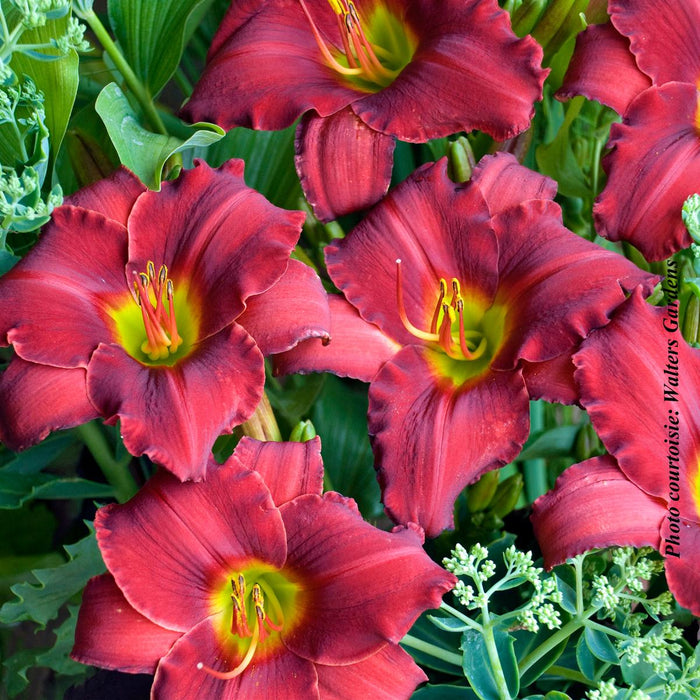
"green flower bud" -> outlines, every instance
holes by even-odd
[[[455,182],[465,182],[469,180],[476,162],[470,143],[466,137],[460,136],[457,140],[453,141],[448,144],[448,176]]]
[[[523,489],[523,478],[521,474],[517,473],[507,478],[499,484],[494,497],[490,505],[490,510],[500,518],[504,517],[511,512],[517,503]]]
[[[542,45],[545,55],[544,63],[547,64],[553,55],[571,38],[580,32],[586,25],[583,14],[588,4],[588,0],[553,0],[544,12],[532,31],[532,36]]]
[[[593,427],[590,423],[585,423],[580,428],[576,435],[574,446],[574,454],[577,461],[583,461],[592,457],[604,454],[604,450],[600,441]]]
[[[305,442],[311,440],[316,437],[317,434],[311,420],[304,420],[295,425],[290,434],[289,441],[292,442]]]
[[[532,32],[532,31],[546,7],[549,0],[524,0],[520,6],[514,11],[511,19],[513,29],[518,37],[522,37]]]
[[[689,296],[685,304],[683,315],[681,330],[683,336],[687,342],[695,344],[699,342],[700,314],[700,300],[694,291]]]
[[[468,487],[466,497],[468,510],[472,513],[483,511],[489,507],[498,487],[499,479],[499,473],[496,469],[483,474],[481,478],[475,483]]]

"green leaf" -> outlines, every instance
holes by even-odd
[[[585,677],[590,680],[593,680],[595,675],[595,659],[591,652],[585,639],[585,635],[581,635],[576,646],[576,657],[579,668]]]
[[[470,626],[455,618],[451,617],[443,617],[431,615],[428,615],[428,619],[440,629],[450,632],[462,632],[470,628]]]
[[[617,652],[608,635],[597,629],[593,629],[586,625],[584,631],[584,637],[587,645],[593,655],[602,661],[613,664],[619,664],[619,658]]]
[[[24,620],[33,620],[43,628],[52,619],[56,617],[61,606],[82,589],[90,578],[105,571],[105,567],[98,548],[95,535],[93,531],[87,537],[73,545],[64,547],[70,558],[66,563],[54,568],[36,570],[32,572],[38,583],[25,582],[11,587],[17,599],[4,604],[0,609],[0,622],[10,624]]]
[[[409,632],[410,636],[439,648],[456,656],[460,656],[457,649],[457,639],[453,634],[437,628],[428,618],[428,613],[423,613],[414,624]],[[420,665],[452,676],[462,677],[462,668],[434,654],[426,653],[406,644],[405,649]]]
[[[560,604],[563,609],[572,614],[576,614],[577,610],[576,585],[575,573],[571,567],[567,565],[563,565],[555,568],[554,573],[557,583],[558,590],[562,593],[562,600]]]
[[[50,141],[53,154],[57,153],[66,130],[77,92],[79,80],[79,60],[76,52],[72,49],[64,56],[56,58],[61,52],[57,49],[47,49],[43,52],[54,60],[38,60],[22,53],[14,53],[9,67],[20,77],[28,75],[45,97],[45,123],[50,135]],[[69,17],[65,17],[47,21],[44,26],[26,30],[21,37],[21,43],[49,43],[51,39],[65,34]]]
[[[128,63],[152,96],[156,96],[172,76],[180,61],[187,40],[211,4],[212,0],[116,0],[108,0],[108,10],[110,24]]]
[[[200,123],[190,126],[182,125],[181,129],[189,136],[182,138],[152,133],[141,126],[125,95],[115,83],[109,83],[100,93],[96,101],[95,108],[104,122],[110,137],[122,163],[131,170],[150,188],[156,190],[160,189],[163,167],[171,155],[197,147],[206,147],[222,138],[224,131],[214,124]]]
[[[502,694],[491,663],[485,638],[483,634],[475,630],[468,630],[463,634],[460,648],[464,651],[463,660],[463,670],[470,684],[481,700],[508,700],[517,697],[519,689],[519,673],[514,648],[514,638],[506,632],[498,628],[494,628],[493,633],[500,663],[505,679],[508,695]]]
[[[462,686],[448,685],[447,684],[433,685],[428,684],[418,690],[411,696],[411,700],[478,700],[478,696],[470,689]]]
[[[277,388],[274,383],[268,383],[267,394],[271,404],[277,414],[285,420],[290,428],[299,423],[304,417],[308,415],[314,402],[322,389],[327,375],[322,373],[311,373],[307,375],[292,375],[287,378],[282,388]]]
[[[264,195],[267,199],[277,206],[289,209],[297,209],[302,195],[301,188],[294,164],[294,139],[296,125],[277,132],[259,131],[242,128],[233,129],[220,141],[209,149],[206,160],[215,167],[231,158],[242,158],[245,162],[245,180],[248,185]]]
[[[340,379],[329,374],[312,412],[311,419],[322,440],[322,453],[328,490],[335,490],[356,500],[363,515],[369,519],[379,517],[382,512],[379,489],[375,476],[374,462],[367,432],[367,385]]]
[[[523,450],[518,457],[518,460],[525,460],[566,456],[570,454],[573,448],[575,439],[579,429],[578,425],[562,425],[536,433],[529,439]]]

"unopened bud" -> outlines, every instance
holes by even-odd
[[[583,461],[594,456],[599,456],[605,452],[593,426],[589,423],[585,423],[580,428],[576,435],[574,443],[574,453],[577,461]]]
[[[700,243],[700,194],[693,194],[686,199],[682,208],[682,218],[688,232],[695,243]]]
[[[682,335],[688,343],[696,344],[699,342],[700,318],[700,300],[694,290],[688,298],[685,304],[681,329]]]
[[[553,0],[542,15],[532,31],[532,35],[544,49],[544,65],[549,64],[550,60],[565,43],[585,28],[586,22],[583,14],[586,9],[589,0]]]
[[[528,34],[530,34],[547,6],[549,0],[524,0],[520,6],[514,11],[511,19],[513,30],[518,37],[523,37]]]
[[[484,511],[489,507],[498,487],[499,479],[499,473],[496,469],[483,474],[481,478],[467,489],[466,500],[469,512],[474,513]]]
[[[461,136],[457,139],[449,143],[447,151],[448,159],[448,174],[452,181],[458,183],[468,181],[471,177],[473,169],[476,165],[476,161],[470,144],[468,140],[465,136]]]
[[[517,473],[500,482],[490,506],[491,512],[495,513],[499,518],[503,518],[513,510],[517,503],[523,489],[523,478],[521,474]]]
[[[316,437],[316,432],[311,420],[304,420],[295,425],[290,434],[289,441],[292,442],[305,442],[311,440]]]

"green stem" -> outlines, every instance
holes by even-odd
[[[407,634],[401,641],[401,644],[456,666],[461,669],[462,667],[462,656],[445,650],[440,647]]]
[[[523,473],[525,484],[525,493],[528,504],[533,503],[537,498],[545,493],[548,489],[548,485],[546,463],[544,459],[538,458],[523,461]],[[534,433],[544,428],[544,409],[542,401],[532,401],[530,404],[530,414],[531,432]]]
[[[501,663],[496,644],[492,624],[484,625],[483,638],[485,642],[493,676],[499,691],[501,697],[505,699],[511,697]]]
[[[543,643],[537,647],[518,664],[520,677],[541,658],[551,651],[581,628],[585,620],[577,616],[571,620]],[[592,615],[595,609],[589,609],[588,616]]]
[[[483,629],[482,625],[462,614],[460,611],[453,608],[449,605],[442,601],[440,607],[441,610],[443,610],[449,614],[477,631],[481,633]]]
[[[141,82],[125,59],[94,11],[90,10],[81,16],[89,25],[111,59],[119,72],[123,77],[127,85],[139,103],[152,127],[160,134],[169,135],[154,105],[151,97],[147,89]]]
[[[623,640],[627,640],[630,638],[628,634],[612,628],[603,625],[591,620],[586,621],[584,626],[590,629],[602,632],[606,634]]]
[[[138,490],[138,486],[129,471],[127,465],[131,458],[129,454],[128,460],[120,461],[115,460],[104,434],[96,420],[79,426],[75,430],[80,439],[88,449],[108,481],[114,488],[116,500],[122,503],[128,501]]]
[[[544,675],[554,676],[587,685],[587,686],[594,687],[598,684],[593,682],[587,678],[581,673],[565,667],[554,665],[547,669]]]

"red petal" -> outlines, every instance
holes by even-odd
[[[700,528],[697,523],[688,522],[681,518],[677,524],[678,530],[674,524],[674,531],[670,530],[669,516],[667,515],[662,528],[661,553],[666,556],[665,563],[666,578],[669,588],[680,605],[688,609],[696,616],[700,615]],[[676,556],[669,552],[675,552]]]
[[[176,181],[166,182],[160,192],[148,192],[138,199],[129,221],[129,260],[128,273],[145,271],[148,260],[155,262],[156,270],[165,263],[176,288],[179,282],[188,284],[195,308],[201,309],[200,337],[211,335],[236,318],[244,310],[247,297],[266,291],[281,277],[287,267],[290,252],[297,242],[304,218],[303,213],[279,209],[246,185],[243,179],[243,161],[233,159],[215,170],[200,161],[194,169],[184,171]]]
[[[651,307],[643,301],[639,293],[635,293],[620,309],[609,326],[591,334],[573,359],[578,368],[575,377],[581,388],[581,403],[586,408],[599,435],[628,478],[649,494],[669,500],[669,467],[680,465],[680,500],[677,504],[686,519],[700,521],[700,504],[695,503],[698,468],[698,436],[700,432],[700,414],[697,409],[697,388],[700,384],[700,352],[688,347],[678,331],[668,332],[675,322],[665,309]],[[666,425],[680,432],[678,462],[669,461],[669,447],[663,440],[674,437]],[[678,420],[678,426],[669,424],[669,417]],[[673,391],[677,391],[677,401],[664,399],[674,397]]]
[[[607,23],[602,25],[592,25],[577,36],[575,50],[561,89],[557,93],[558,98],[568,98],[578,95],[583,95],[592,100],[596,100],[612,108],[619,114],[623,115],[634,98],[652,84],[650,78],[640,71],[631,52],[628,39],[617,32],[611,24]]]
[[[405,4],[406,21],[417,35],[419,44],[412,60],[391,85],[354,103],[351,108],[371,127],[405,141],[422,142],[464,130],[480,129],[500,140],[509,138],[527,128],[534,111],[534,102],[541,99],[543,82],[547,72],[541,69],[542,50],[532,38],[518,39],[512,31],[508,14],[499,8],[495,0],[442,0],[438,12],[433,1],[421,0]]]
[[[239,126],[276,131],[288,127],[304,112],[313,109],[324,117],[346,106],[361,93],[349,87],[325,62],[314,38],[308,21],[299,3],[280,0],[247,0],[232,4],[213,42],[204,72],[182,114],[193,121],[214,121],[226,129]],[[338,33],[335,14],[331,11],[326,0],[305,0],[310,13],[323,35],[335,41]]]
[[[531,363],[523,360],[522,365],[523,376],[530,398],[534,400],[542,399],[546,401],[570,405],[579,403],[579,391],[574,379],[574,367],[570,351],[559,356],[545,362]]]
[[[382,648],[387,641],[398,643],[424,609],[439,607],[442,595],[455,584],[454,577],[431,561],[422,549],[422,538],[412,529],[402,529],[393,533],[384,532],[368,524],[335,493],[322,497],[308,495],[294,499],[280,508],[287,533],[288,545],[287,565],[303,577],[306,609],[298,625],[281,633],[285,645],[296,654],[318,663],[335,665],[359,661]]]
[[[305,264],[292,259],[286,271],[279,281],[264,293],[247,298],[246,309],[237,319],[237,323],[244,327],[256,342],[264,356],[287,351],[301,341],[313,338],[327,338],[330,331],[330,314],[328,308],[327,295],[317,274]]]
[[[320,340],[312,340],[300,343],[297,347],[274,358],[275,371],[279,374],[288,374],[298,372],[324,371],[331,372],[340,376],[356,378],[366,382],[371,380],[383,364],[399,350],[400,346],[386,336],[375,326],[363,320],[352,306],[339,295],[329,295],[328,299],[331,315],[331,342],[324,346]]]
[[[680,249],[688,247],[692,241],[682,221],[681,208],[686,198],[697,191],[700,178],[700,159],[696,118],[698,107],[698,94],[694,84],[669,83],[659,88],[651,87],[640,95],[628,108],[623,124],[613,124],[610,145],[613,149],[603,162],[609,180],[593,208],[597,231],[611,240],[626,240],[635,245],[649,261],[664,259]]]
[[[390,183],[393,163],[394,139],[367,126],[348,108],[327,117],[319,117],[313,112],[306,113],[298,127],[296,137],[296,167],[304,193],[316,216],[322,221],[329,221],[349,213],[369,208],[385,195]]]
[[[85,664],[132,673],[154,674],[159,659],[166,655],[172,646],[183,634],[157,625],[132,608],[110,574],[104,574],[90,580],[84,590],[75,635],[75,644],[70,658]]]
[[[100,213],[126,227],[128,218],[136,199],[147,189],[133,173],[122,166],[109,177],[82,189],[65,198],[64,203],[84,208]]]
[[[519,359],[538,362],[552,359],[571,349],[593,329],[606,324],[612,311],[625,299],[625,293],[643,282],[650,293],[655,279],[618,254],[604,249],[575,235],[563,226],[559,206],[546,200],[532,200],[518,207],[514,207],[494,219],[494,227],[499,239],[501,281],[496,302],[504,305],[507,310],[505,322],[505,342],[491,366],[501,369],[513,368]]]
[[[210,618],[197,625],[180,639],[158,666],[152,691],[152,697],[170,700],[190,700],[197,698],[204,700],[240,700],[244,698],[266,698],[271,700],[281,698],[319,699],[317,677],[314,665],[281,647],[273,656],[262,657],[254,656],[249,666],[237,677],[226,680],[217,679],[202,669],[197,668],[198,662],[214,670],[225,672],[230,670],[240,663],[240,656],[229,652],[219,641]]]
[[[655,85],[671,81],[680,81],[695,84],[700,73],[700,31],[700,6],[696,1],[688,2],[659,3],[654,0],[610,0],[608,8],[612,22],[619,32],[630,39],[631,52],[636,56],[638,67],[653,79]]]
[[[190,355],[171,366],[145,366],[128,356],[121,347],[114,345],[100,345],[93,355],[88,370],[87,384],[89,397],[108,422],[121,419],[121,433],[125,446],[134,455],[146,454],[155,462],[163,465],[182,480],[204,478],[213,443],[218,436],[246,420],[254,411],[262,395],[264,380],[263,358],[251,338],[240,326],[234,324],[199,344]]]
[[[409,698],[418,684],[428,679],[410,656],[398,646],[388,643],[380,651],[357,663],[339,666],[316,665],[320,693],[323,700],[343,700],[372,698],[372,700],[396,700],[402,698]]]
[[[610,456],[593,458],[568,468],[558,478],[553,490],[537,499],[533,505],[532,523],[544,557],[545,566],[549,568],[590,549],[612,546],[650,546],[659,549],[661,523],[666,513],[665,505],[642,491],[627,479]]]
[[[231,460],[244,468],[255,470],[261,475],[272,495],[274,503],[278,506],[301,495],[310,494],[320,495],[323,490],[323,465],[321,459],[320,437],[304,443],[296,443],[260,442],[244,436],[236,447]]]
[[[517,455],[529,433],[529,406],[527,392],[520,372],[485,372],[457,387],[449,377],[441,376],[435,365],[443,356],[428,349],[409,346],[403,349],[383,367],[371,385],[369,395],[369,433],[374,436],[374,446],[380,482],[383,486],[383,501],[390,516],[398,523],[417,522],[431,538],[453,525],[453,504],[460,491],[468,484],[475,481],[486,471],[507,463]]]
[[[91,354],[100,342],[110,342],[113,337],[112,321],[107,315],[110,302],[117,296],[127,294],[128,288],[124,272],[127,239],[126,230],[120,225],[94,212],[69,206],[63,206],[54,210],[51,223],[47,226],[37,246],[0,280],[0,343],[5,334],[20,356],[27,360],[62,367],[86,367]]]
[[[73,427],[100,416],[88,399],[86,389],[86,372],[82,369],[64,369],[30,363],[16,357],[10,363],[0,378],[0,441],[14,451],[22,450],[43,440],[51,431]]]
[[[446,159],[438,163],[424,166],[388,194],[345,239],[326,248],[328,271],[335,283],[366,320],[376,324],[391,338],[407,345],[416,339],[405,329],[397,309],[397,258],[402,260],[403,295],[409,321],[423,330],[428,330],[435,310],[441,276],[449,284],[453,276],[460,281],[465,302],[473,295],[481,306],[488,306],[496,292],[498,247],[490,222],[489,210],[478,188],[458,186],[447,177]]]
[[[161,472],[151,479],[141,491],[126,504],[105,506],[98,511],[95,521],[99,546],[106,565],[129,602],[137,611],[159,625],[184,632],[216,611],[214,597],[233,575],[253,564],[264,562],[278,569],[284,564],[287,548],[282,520],[261,477],[251,471],[229,467],[211,469],[206,482],[179,483],[172,475]]]
[[[478,186],[484,197],[492,216],[496,216],[511,207],[516,206],[530,199],[554,199],[557,189],[557,184],[554,180],[533,171],[521,165],[514,156],[508,153],[496,153],[498,154],[483,157],[474,169],[471,181]]]

